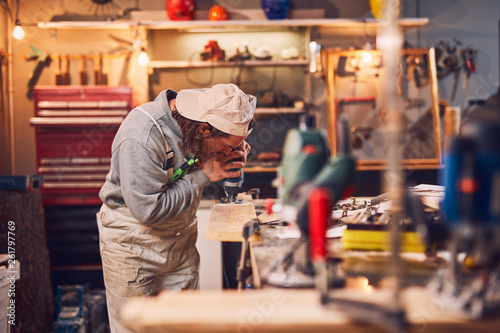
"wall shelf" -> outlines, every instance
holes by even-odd
[[[150,62],[148,67],[156,69],[195,68],[225,67],[238,67],[242,66],[249,67],[284,66],[309,66],[309,60],[299,59],[294,59],[292,60],[255,60],[233,61],[186,61],[182,60],[176,61],[165,61],[159,60]]]
[[[374,19],[286,19],[284,20],[239,20],[217,21],[202,20],[182,21],[72,21],[50,22],[39,22],[37,27],[47,29],[127,29],[140,26],[149,29],[192,30],[190,29],[245,29],[252,28],[260,30],[283,28],[306,27],[345,28],[376,28],[382,26],[385,22]],[[403,18],[398,20],[399,25],[405,28],[421,26],[428,24],[429,18]]]
[[[288,114],[298,114],[306,112],[306,110],[301,108],[285,107],[275,107],[277,108],[269,107],[257,107],[255,111],[255,115],[267,115]]]
[[[290,101],[301,101],[306,107],[258,107],[255,111],[255,115],[260,118],[262,132],[256,129],[254,143],[255,152],[274,149],[280,146],[286,135],[287,127],[296,124],[300,115],[315,107],[312,101],[312,74],[308,70],[311,55],[308,47],[311,40],[324,34],[321,29],[325,30],[325,35],[348,35],[373,34],[386,23],[375,19],[324,19],[320,18],[273,20],[260,19],[246,20],[213,21],[205,20],[179,21],[162,20],[161,16],[145,16],[123,21],[75,21],[43,22],[37,23],[40,29],[66,30],[71,33],[76,30],[89,33],[97,33],[101,30],[136,31],[147,44],[146,48],[151,60],[143,72],[145,79],[133,87],[137,96],[147,96],[147,100],[153,100],[160,91],[166,87],[175,90],[200,87],[200,83],[192,79],[196,74],[209,83],[232,81],[244,74],[243,82],[256,91],[250,93],[263,91],[270,88],[286,93],[288,100],[279,100],[270,105],[292,105]],[[255,41],[270,47],[273,58],[269,60],[221,61],[201,61],[199,55],[207,41],[215,38],[220,47],[228,53],[233,51],[234,41]],[[406,30],[426,25],[430,20],[426,18],[403,18],[397,21],[402,30]],[[300,59],[280,60],[280,51],[294,46],[299,52]],[[276,172],[276,168],[264,167],[255,167],[244,170],[249,173],[263,173]],[[271,127],[273,140],[267,143]]]
[[[148,72],[151,76],[149,82],[149,100],[153,99],[164,87],[161,82],[167,83],[172,90],[200,87],[185,78],[196,75],[215,77],[214,82],[234,82],[236,77],[242,75],[244,69],[253,69],[244,72],[246,82],[252,84],[253,91],[248,92],[254,94],[259,91],[266,90],[270,86],[279,91],[280,95],[273,96],[277,100],[269,101],[267,105],[279,105],[279,107],[258,107],[255,112],[256,116],[263,118],[271,118],[275,116],[290,115],[297,116],[307,111],[304,107],[294,107],[291,101],[303,101],[304,106],[310,103],[310,74],[308,70],[310,64],[307,45],[310,41],[311,28],[303,27],[294,29],[283,25],[283,20],[280,24],[274,23],[263,30],[261,26],[270,21],[259,21],[258,30],[248,29],[237,31],[230,29],[217,29],[219,32],[215,38],[213,32],[202,29],[191,30],[155,29],[143,28],[147,30],[149,45],[148,50],[151,60],[148,65]],[[268,45],[272,58],[268,60],[258,60],[254,58],[248,60],[230,61],[200,60],[200,53],[206,40],[215,39],[223,50],[230,50],[236,39],[249,40],[258,40],[261,45]],[[281,59],[280,50],[293,47],[300,53],[299,57],[292,59]],[[215,25],[228,27],[243,26],[241,22],[257,22],[257,21],[213,21]],[[209,21],[184,21],[178,23],[182,26],[192,26],[193,22],[199,27],[212,26]],[[189,74],[189,69],[198,70],[193,74]],[[287,100],[282,98],[287,93]],[[254,51],[250,45],[250,52]],[[230,79],[225,79],[228,74]]]

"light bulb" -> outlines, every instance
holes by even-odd
[[[369,51],[364,51],[363,54],[363,61],[366,63],[370,63],[372,59],[372,57]]]
[[[19,25],[16,25],[14,29],[12,34],[13,36],[16,40],[20,40],[24,38],[25,36],[25,32],[22,27],[18,24]]]
[[[139,55],[138,58],[138,62],[140,66],[144,66],[148,65],[148,64],[150,60],[148,54],[143,50],[142,50]]]
[[[364,51],[362,54],[363,60],[365,63],[369,63],[372,61],[371,50],[372,48],[370,43],[366,43],[364,47]]]

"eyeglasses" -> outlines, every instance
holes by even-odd
[[[223,145],[225,149],[230,149],[230,151],[233,151],[238,149],[238,147],[234,147],[230,145],[225,143],[221,140],[218,141]]]
[[[223,143],[221,144],[223,144],[225,148],[227,148],[231,149],[231,151],[237,150],[237,147],[233,147],[227,144]]]

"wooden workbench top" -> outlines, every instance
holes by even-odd
[[[239,293],[235,291],[224,291],[183,292],[179,294],[163,293],[152,299],[139,298],[131,300],[122,310],[122,317],[128,327],[140,333],[167,332],[267,332],[279,330],[283,332],[306,332],[312,326],[325,329],[334,325],[347,327],[350,322],[347,316],[342,314],[330,315],[320,306],[318,294],[312,290],[276,290],[255,290]]]
[[[121,316],[124,320],[125,325],[139,333],[180,332],[300,332],[387,332],[387,328],[378,325],[356,322],[346,314],[335,308],[321,306],[319,293],[312,289],[295,290],[291,289],[260,289],[241,292],[233,291],[210,291],[174,293],[165,291],[156,297],[130,299],[121,310]],[[442,332],[496,332],[500,322],[500,318],[493,318],[477,321],[460,318],[447,311],[444,306],[444,299],[434,298],[426,288],[414,287],[404,290],[402,300],[407,312],[407,319],[411,325],[404,331],[433,333]],[[367,302],[390,305],[390,290],[375,290],[368,295],[356,289],[345,289],[334,292],[341,297],[361,300]]]

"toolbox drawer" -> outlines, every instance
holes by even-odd
[[[34,91],[35,115],[29,122],[35,129],[37,160],[37,173],[43,176],[43,181],[41,189],[44,205],[62,205],[101,204],[98,193],[104,182],[110,166],[111,150],[112,141],[121,123],[132,107],[132,87],[82,86],[58,86],[56,87],[36,87]]]

